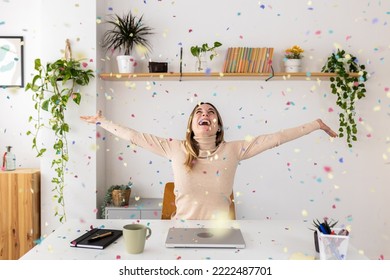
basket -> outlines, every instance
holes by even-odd
[[[118,207],[122,206],[126,206],[129,204],[129,200],[131,192],[131,189],[126,189],[128,190],[113,190],[112,193],[112,202],[114,206]]]

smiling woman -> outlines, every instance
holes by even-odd
[[[319,129],[323,130],[333,138],[338,135],[319,119],[297,127],[283,130],[272,134],[260,135],[249,140],[244,140],[225,142],[222,119],[216,107],[209,103],[198,103],[190,115],[187,126],[186,139],[182,140],[161,138],[151,134],[139,132],[133,129],[121,126],[106,120],[100,111],[96,116],[84,116],[80,118],[84,121],[98,125],[117,136],[147,150],[171,160],[174,177],[176,213],[171,218],[178,219],[192,219],[197,220],[220,219],[229,219],[229,207],[232,202],[230,196],[233,190],[234,178],[239,162],[259,154],[266,150],[303,136]]]

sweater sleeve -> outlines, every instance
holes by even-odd
[[[179,140],[167,139],[158,137],[151,134],[145,133],[140,132],[130,128],[119,125],[105,119],[103,119],[96,123],[104,129],[116,136],[122,139],[129,141],[136,146],[141,147],[151,152],[169,159],[171,158],[172,151],[172,147]]]
[[[297,127],[285,129],[275,133],[257,136],[250,140],[246,140],[238,141],[240,152],[239,159],[242,160],[250,158],[264,151],[278,146],[282,144],[293,140],[308,134],[320,128],[318,121],[314,121]]]

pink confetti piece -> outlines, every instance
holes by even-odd
[[[118,160],[122,161],[123,159],[124,158],[120,156],[119,155]]]
[[[188,31],[190,34],[193,30],[194,29],[189,29]]]
[[[353,37],[349,35],[347,36],[346,37],[346,41],[350,40],[350,39]]]
[[[120,260],[121,258],[121,256],[120,255],[116,255],[115,259],[116,257],[116,260]]]
[[[324,171],[328,173],[331,172],[332,172],[332,168],[328,166],[324,166]]]
[[[177,256],[176,259],[177,260],[181,260],[183,258],[181,256]]]
[[[241,39],[243,39],[243,36],[241,35],[238,37]]]
[[[334,109],[331,107],[329,107],[328,110],[329,113],[334,112]]]
[[[315,35],[321,35],[321,31],[319,30],[318,29],[315,33]]]
[[[82,65],[84,68],[88,67],[88,63],[84,62],[83,61]]]

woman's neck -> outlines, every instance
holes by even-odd
[[[216,135],[212,135],[214,136],[194,136],[194,138],[197,142],[199,147],[199,156],[202,157],[206,157],[208,156],[216,150]]]

